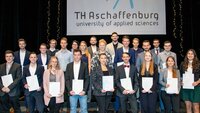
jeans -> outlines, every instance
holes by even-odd
[[[70,96],[70,113],[77,113],[77,107],[78,101],[79,99],[80,107],[80,113],[88,113],[87,106],[87,95],[82,96],[78,95],[72,95],[74,96]]]

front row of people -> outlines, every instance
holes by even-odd
[[[105,53],[99,54],[99,65],[92,69],[89,76],[88,68],[87,64],[81,61],[82,54],[80,50],[73,50],[74,61],[68,64],[66,68],[65,74],[60,68],[58,60],[55,56],[51,57],[47,70],[44,70],[43,66],[37,64],[37,57],[36,53],[30,53],[29,59],[31,63],[23,68],[23,74],[19,64],[13,63],[14,56],[13,52],[8,49],[5,53],[5,57],[6,63],[0,65],[0,74],[1,78],[0,85],[0,108],[3,113],[9,113],[10,106],[14,108],[15,113],[21,113],[19,101],[20,89],[19,91],[20,86],[19,81],[22,80],[25,90],[25,95],[30,113],[34,113],[35,108],[40,113],[44,113],[45,104],[49,109],[49,113],[58,113],[61,106],[64,101],[64,96],[65,86],[68,93],[70,105],[70,113],[77,113],[77,103],[80,102],[80,113],[87,113],[87,93],[91,76],[93,91],[93,95],[95,96],[99,110],[97,111],[100,113],[107,113],[110,101],[114,92],[115,91],[120,100],[121,109],[120,110],[121,113],[126,113],[127,109],[132,113],[138,113],[138,108],[136,98],[136,92],[140,90],[141,113],[156,113],[157,91],[159,86],[158,82],[161,86],[161,96],[163,100],[166,113],[170,113],[172,111],[175,113],[179,113],[179,104],[180,100],[179,96],[183,97],[186,104],[187,113],[191,113],[193,105],[193,109],[194,113],[199,113],[200,91],[200,82],[199,78],[200,74],[200,64],[196,55],[195,51],[191,49],[188,51],[184,61],[181,65],[180,72],[176,67],[174,58],[170,55],[166,61],[166,68],[158,72],[158,68],[152,58],[152,54],[149,52],[145,52],[144,61],[141,66],[139,71],[134,65],[129,63],[130,57],[129,53],[123,53],[122,56],[123,64],[115,68],[115,74],[113,69],[107,65],[107,57]],[[194,81],[190,87],[185,89],[180,87],[183,85],[184,77],[181,75],[188,76],[194,75]],[[34,87],[30,83],[29,77],[33,80],[35,76],[38,82],[38,87],[34,91]],[[177,88],[176,92],[169,90],[172,84],[169,82],[175,80],[177,84]],[[54,89],[60,92],[57,94],[53,94],[50,90],[54,83],[59,85]],[[110,83],[105,83],[105,77],[109,78]],[[109,89],[105,89],[105,84],[109,87],[114,86]],[[129,102],[130,107],[126,106]],[[180,88],[181,92],[179,93]]]

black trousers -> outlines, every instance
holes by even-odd
[[[107,95],[103,96],[95,96],[99,109],[98,113],[108,113],[108,110],[109,104],[111,100],[112,96],[110,95]]]
[[[127,113],[127,102],[129,102],[130,108],[130,112],[133,113],[137,113],[138,111],[137,101],[136,96],[135,94],[131,95],[126,95],[122,97],[119,97],[121,107],[120,105],[120,113]]]
[[[5,113],[10,113],[10,111],[9,111],[11,107],[13,107],[15,112],[16,113],[21,113],[19,100],[19,96],[9,96],[8,94],[4,94],[6,95],[0,96],[1,104],[0,104],[2,111],[0,111],[0,112]]]
[[[161,91],[161,97],[163,101],[165,110],[165,113],[171,113],[171,112],[175,113],[179,113],[179,112],[180,101],[179,94],[167,94],[166,91]]]
[[[152,92],[154,93],[141,93],[140,95],[141,109],[141,113],[156,113],[156,108],[157,96],[157,92]]]
[[[49,107],[49,113],[59,113],[59,111],[61,107],[62,104],[60,103],[56,103],[56,98],[54,97],[53,96],[50,100],[48,107]]]

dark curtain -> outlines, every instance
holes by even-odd
[[[34,51],[38,53],[39,44],[43,42],[46,43],[52,38],[56,38],[59,42],[60,37],[65,36],[66,32],[66,0],[1,0],[0,3],[0,63],[4,62],[4,50],[10,49],[16,51],[18,48],[17,40],[20,38],[24,38],[27,42],[27,50]],[[166,0],[166,15],[167,35],[130,35],[131,39],[138,36],[142,42],[144,39],[148,39],[151,41],[155,38],[161,39],[161,46],[163,46],[162,43],[166,40],[170,40],[173,46],[172,51],[176,52],[178,56],[178,62],[182,61],[183,57],[181,54],[185,55],[185,52],[190,48],[194,48],[197,52],[199,57],[200,51],[200,47],[197,40],[200,36],[199,28],[200,24],[199,20],[200,12],[199,14],[200,6],[200,0]],[[69,43],[68,48],[70,48],[72,40],[76,40],[80,41],[85,40],[89,45],[89,40],[90,36],[68,36]],[[182,39],[180,33],[181,28],[180,25],[180,14],[182,14],[183,18],[182,35]],[[98,39],[105,38],[109,42],[111,41],[110,36],[102,35],[104,36],[97,36]],[[174,18],[176,19],[176,30],[174,30]],[[181,8],[182,12],[180,12],[180,1],[182,1]],[[177,14],[175,18],[174,16],[174,10],[175,10]],[[176,34],[176,38],[174,37],[174,33]],[[182,46],[180,45],[182,41]],[[141,47],[141,41],[140,44]]]

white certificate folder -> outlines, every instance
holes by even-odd
[[[169,86],[170,87],[166,88],[166,92],[169,94],[176,94],[174,93],[178,94],[179,93],[178,84],[178,78],[167,78],[167,84],[169,84]]]
[[[114,89],[114,87],[113,76],[103,76],[102,79],[103,83],[102,81],[103,86],[103,90],[109,91]]]
[[[34,75],[26,77],[27,83],[29,87],[28,86],[29,91],[34,91],[39,89],[40,87],[39,88],[39,84],[38,80],[37,75]]]
[[[183,89],[194,89],[194,86],[192,84],[194,81],[194,74],[190,73],[186,73],[184,74],[183,75]]]
[[[78,95],[82,90],[83,92],[83,82],[84,84],[83,80],[75,80],[75,78],[72,82],[72,91],[76,92],[74,93]]]
[[[132,78],[123,78],[125,79],[120,79],[121,84],[124,89],[129,90],[133,90],[131,79]]]
[[[8,74],[8,75],[1,76],[3,86],[6,87],[8,87],[11,83],[12,85],[13,81],[12,74]]]
[[[60,93],[60,82],[49,82],[49,93],[50,93],[52,97],[58,97]]]
[[[149,91],[153,84],[153,78],[151,77],[142,77],[142,87],[145,91]]]

